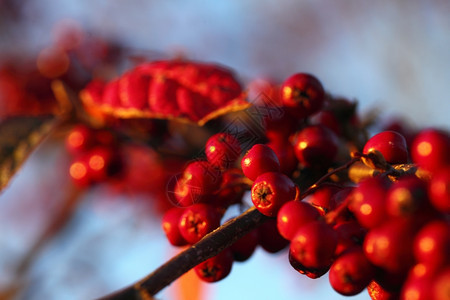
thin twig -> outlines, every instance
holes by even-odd
[[[319,179],[304,192],[301,194],[300,199],[303,199],[307,196],[319,189],[323,182],[333,175],[341,171],[348,169],[351,165],[360,160],[360,157],[355,157],[353,158],[343,165],[336,168],[330,171]]]
[[[269,219],[270,218],[263,215],[253,207],[239,216],[227,222],[212,232],[207,235],[201,240],[168,261],[146,277],[140,280],[134,284],[110,295],[100,298],[102,300],[137,299],[148,299],[149,296],[153,296],[188,271],[200,263],[212,257],[231,245],[240,238]]]

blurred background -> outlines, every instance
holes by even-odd
[[[448,93],[450,82],[450,0],[421,1],[325,1],[254,0],[244,1],[170,1],[116,0],[112,1],[0,0],[0,60],[25,64],[51,44],[64,24],[78,26],[91,35],[116,44],[127,50],[125,59],[135,60],[183,57],[222,64],[233,69],[244,85],[255,78],[267,78],[280,82],[295,72],[308,72],[317,76],[329,93],[358,101],[361,115],[376,109],[386,120],[400,116],[413,126],[450,128],[450,100]],[[6,299],[89,299],[101,296],[132,283],[149,273],[177,252],[166,240],[160,227],[161,216],[147,206],[148,199],[113,193],[107,188],[98,187],[79,195],[83,199],[62,231],[42,246],[40,252],[34,254],[25,274],[17,271],[49,220],[52,212],[68,194],[69,179],[66,173],[70,159],[60,142],[46,142],[39,147],[0,196],[0,286],[1,296]],[[217,284],[204,285],[187,278],[158,293],[158,299],[248,299],[345,299],[330,288],[327,276],[314,281],[299,275],[288,265],[286,252],[270,256],[259,249],[247,263],[233,265],[232,275]],[[11,105],[8,99],[0,98],[0,118]],[[364,291],[351,299],[370,299]]]

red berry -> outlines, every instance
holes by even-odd
[[[100,145],[114,148],[115,147],[117,146],[117,142],[118,142],[117,138],[110,130],[106,129],[95,130],[95,136],[96,142]]]
[[[362,246],[367,230],[360,225],[357,221],[353,220],[352,221],[348,221],[337,224],[333,228],[336,232],[338,236],[338,243],[335,254],[339,255],[345,251],[356,246]]]
[[[69,168],[69,173],[72,180],[76,186],[83,188],[88,186],[92,184],[92,177],[91,179],[89,172],[88,174],[89,168],[88,163],[85,157],[80,157],[78,158],[72,162]]]
[[[427,189],[426,183],[415,176],[411,175],[401,177],[399,180],[392,184],[388,191],[386,203],[387,212],[392,216],[402,216],[404,217],[411,216],[422,211],[427,208],[428,204]]]
[[[450,223],[440,220],[435,220],[428,223],[422,227],[415,237],[413,250],[416,260],[421,263],[427,264],[431,266],[442,266],[450,263]]]
[[[276,219],[270,219],[261,225],[258,228],[259,245],[268,253],[276,253],[284,249],[289,243],[289,241],[282,237],[278,231]]]
[[[369,295],[370,296],[372,300],[398,300],[399,298],[399,293],[397,292],[389,291],[384,288],[377,282],[373,280],[374,281],[371,281],[367,288]]]
[[[301,118],[307,117],[319,111],[323,105],[325,97],[325,92],[321,83],[317,78],[312,75],[304,73],[297,73],[285,80],[281,88],[281,99],[284,105],[295,115]]]
[[[393,164],[398,164],[407,163],[408,159],[408,153],[406,139],[400,134],[394,131],[384,131],[375,135],[366,142],[362,153],[367,154],[376,150],[380,152],[383,156],[386,162]]]
[[[320,125],[312,125],[314,126],[309,126],[301,130],[297,135],[294,146],[295,153],[300,163],[306,167],[327,167],[332,163],[338,152],[338,140],[336,136],[332,131],[325,127]]]
[[[377,268],[375,273],[374,280],[382,289],[390,293],[387,294],[392,296],[395,300],[399,299],[400,292],[404,283],[407,278],[408,270],[405,270],[393,272],[382,268]],[[392,298],[387,298],[390,299]]]
[[[235,261],[243,262],[250,258],[259,243],[259,231],[256,229],[254,229],[235,242],[230,248],[232,251],[233,257]]]
[[[236,161],[240,154],[241,150],[239,142],[235,137],[230,134],[226,133],[217,133],[212,136],[207,140],[205,149],[205,153],[208,160],[212,165],[225,169],[230,168]]]
[[[231,272],[233,261],[233,257],[230,249],[228,248],[214,256],[194,267],[195,272],[201,280],[208,282],[215,282],[220,280],[224,278]]]
[[[333,263],[329,272],[329,281],[334,290],[345,296],[352,296],[358,294],[364,290],[374,277],[375,271],[375,267],[368,261],[360,247],[355,247],[350,249],[338,257]]]
[[[268,146],[264,144],[256,144],[245,154],[241,161],[242,170],[245,176],[252,180],[254,180],[260,175],[267,172],[276,172],[280,171],[280,164],[278,159],[274,151]]]
[[[361,225],[367,228],[373,228],[383,223],[387,217],[386,206],[386,195],[389,181],[382,177],[372,177],[364,180],[354,189],[351,195],[352,199],[349,207]]]
[[[76,155],[82,153],[90,148],[94,146],[95,140],[95,135],[94,130],[83,124],[79,124],[72,128],[67,137],[65,141],[66,150],[73,155]]]
[[[450,213],[450,167],[446,167],[438,171],[432,175],[432,178],[429,183],[428,190],[429,199],[433,206],[438,210],[445,213]]]
[[[326,127],[335,133],[337,136],[341,136],[342,132],[341,125],[339,121],[339,120],[334,112],[329,110],[322,110],[314,117],[318,124],[322,125]]]
[[[433,283],[432,288],[432,292],[433,298],[431,299],[442,300],[450,300],[450,266],[446,266],[446,268],[440,272],[439,273],[436,277]]]
[[[289,262],[293,268],[301,274],[305,275],[310,278],[312,279],[316,279],[322,276],[328,272],[329,270],[329,266],[328,266],[321,268],[316,269],[312,268],[308,268],[303,265],[293,256],[292,251],[293,250],[289,250]]]
[[[294,148],[288,140],[281,139],[277,139],[279,140],[274,140],[270,141],[267,145],[274,151],[280,163],[280,171],[285,174],[289,176],[296,170],[298,165],[298,161],[295,155]]]
[[[123,168],[123,162],[121,157],[119,153],[115,152],[112,148],[108,147],[100,146],[91,149],[85,154],[85,158],[87,162],[89,175],[94,182],[100,182],[105,180],[111,177],[119,174]]]
[[[411,299],[424,300],[432,299],[432,286],[434,274],[430,274],[429,272],[423,264],[417,264],[409,270],[408,275],[402,287],[401,292],[400,299],[405,300]]]
[[[316,221],[306,224],[299,228],[291,242],[290,249],[293,256],[297,261],[307,268],[319,269],[331,266],[332,261],[338,241],[337,233],[334,231],[332,227],[325,223]]]
[[[340,188],[332,186],[323,186],[317,190],[309,197],[308,202],[310,202],[313,206],[317,208],[324,214],[336,208],[337,203],[334,202],[334,197],[333,197],[336,193],[340,191]]]
[[[180,232],[178,225],[182,214],[183,214],[184,210],[180,208],[174,207],[165,212],[162,221],[162,227],[165,234],[168,240],[172,245],[177,246],[183,246],[187,244],[187,241],[183,237]]]
[[[418,133],[414,139],[412,145],[411,154],[413,162],[417,164],[420,167],[429,171],[433,172],[450,165],[450,156],[448,155],[450,151],[450,138],[447,133],[436,129],[427,129]]]
[[[274,103],[269,103],[264,106],[265,109],[270,109],[274,110],[279,113],[275,116],[270,113],[264,117],[263,121],[265,126],[266,132],[265,134],[269,141],[287,141],[290,135],[294,133],[299,122],[298,118],[288,113],[288,109],[284,107],[270,106]]]
[[[411,222],[408,222],[402,219],[391,219],[386,221],[378,227],[371,229],[367,234],[363,246],[364,251],[368,259],[374,264],[390,272],[402,272],[408,269],[414,263],[414,258],[411,251],[414,237],[414,231]]]
[[[256,208],[263,214],[267,216],[275,216],[282,205],[288,201],[295,199],[297,191],[296,186],[289,177],[279,172],[267,172],[257,177],[254,182],[251,191],[251,199]]]
[[[292,239],[299,228],[303,225],[316,220],[321,216],[317,209],[312,206],[308,203],[299,201],[289,201],[282,206],[278,213],[277,218],[277,226],[278,230],[283,237],[288,240]]]
[[[226,208],[230,205],[240,203],[245,192],[245,188],[242,182],[243,175],[241,170],[236,168],[225,170],[222,174],[222,181],[219,188],[217,192],[214,192],[212,197],[210,197],[209,203],[221,207]]]
[[[186,208],[182,215],[181,215],[179,224],[178,224],[180,232],[184,239],[190,244],[194,244],[204,237],[207,234],[218,227],[219,227],[220,223],[220,216],[215,207],[202,203],[198,203],[200,204],[195,204]]]
[[[217,169],[205,161],[193,161],[186,166],[180,178],[176,182],[174,194],[178,205],[185,207],[196,203],[205,201],[206,197],[217,190],[221,182],[221,174]]]

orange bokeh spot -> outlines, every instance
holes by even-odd
[[[105,165],[105,161],[104,158],[99,155],[93,155],[89,160],[89,167],[92,169],[97,171],[103,169]]]
[[[424,252],[429,252],[433,250],[435,246],[434,240],[430,238],[425,238],[421,240],[419,244],[420,249]]]
[[[372,207],[368,204],[363,204],[360,209],[361,213],[364,215],[369,215],[372,211]]]
[[[431,154],[432,150],[432,145],[428,142],[424,142],[426,141],[419,143],[418,148],[417,146],[418,153],[422,156],[429,156]]]
[[[68,137],[68,142],[69,146],[73,148],[77,148],[81,146],[85,141],[85,139],[83,135],[79,132],[76,131],[72,132],[71,132]]]
[[[87,172],[87,168],[86,167],[83,163],[79,162],[74,162],[70,167],[69,172],[72,178],[76,179],[77,180],[81,179],[86,176]]]

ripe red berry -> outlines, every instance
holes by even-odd
[[[395,164],[407,163],[408,159],[408,153],[406,139],[400,134],[394,131],[384,131],[375,135],[366,142],[362,153],[367,154],[376,150],[380,152],[388,163]]]
[[[233,261],[233,257],[230,249],[228,248],[214,256],[194,267],[195,272],[201,280],[208,282],[216,282],[226,277],[231,272]]]
[[[317,190],[308,198],[308,202],[318,209],[324,214],[336,208],[337,203],[334,202],[334,195],[341,190],[340,188],[332,186],[327,186],[325,185]]]
[[[413,162],[417,164],[418,166],[431,172],[433,172],[450,165],[450,157],[448,154],[450,151],[450,138],[447,133],[436,129],[427,129],[418,133],[414,139],[412,145],[411,154]]]
[[[279,211],[277,217],[277,226],[278,230],[283,237],[288,240],[292,239],[299,228],[303,225],[316,220],[321,216],[318,210],[308,203],[299,201],[289,201],[284,204]]]
[[[100,182],[105,180],[113,176],[117,176],[122,171],[123,167],[123,161],[119,153],[115,152],[111,147],[98,146],[91,149],[85,154],[85,158],[87,162],[88,169],[87,171],[92,180],[96,182]]]
[[[373,280],[369,284],[367,288],[368,293],[372,300],[398,300],[400,296],[398,292],[390,291],[389,291],[384,288],[377,282]]]
[[[434,283],[433,281],[432,292],[433,297],[432,299],[446,300],[450,300],[450,266],[446,266],[436,277]]]
[[[95,135],[94,130],[83,124],[79,124],[73,127],[66,138],[65,143],[66,148],[69,153],[73,155],[77,155],[82,153],[90,148],[94,146],[95,140]]]
[[[400,295],[400,299],[405,300],[411,299],[418,300],[428,300],[432,299],[432,279],[427,277],[423,277],[419,278],[407,278],[402,287]]]
[[[297,134],[294,146],[295,153],[300,163],[306,167],[327,167],[332,163],[338,152],[338,139],[334,133],[326,127],[319,125],[312,125],[314,126],[309,126],[303,129]]]
[[[401,294],[400,299],[412,299],[423,300],[434,299],[432,295],[433,291],[432,287],[437,275],[442,269],[442,265],[437,266],[433,266],[429,264],[423,263],[417,263],[409,269],[406,279],[401,289]]]
[[[285,107],[289,108],[293,114],[301,118],[307,117],[319,111],[323,105],[325,97],[325,92],[321,83],[317,78],[312,75],[304,73],[298,73],[291,76],[284,81],[281,87],[281,99]]]
[[[251,257],[259,243],[259,231],[256,229],[254,229],[235,242],[230,248],[232,252],[234,260],[241,262],[245,261]]]
[[[445,167],[447,168],[443,168],[432,175],[432,180],[430,180],[428,187],[428,193],[429,199],[432,205],[438,210],[445,213],[450,213],[450,167]]]
[[[329,273],[329,281],[334,290],[345,296],[352,296],[358,294],[364,290],[374,277],[375,272],[375,268],[368,260],[365,256],[364,253],[360,247],[355,247],[348,250],[338,257],[331,266]]]
[[[230,134],[226,133],[217,133],[212,136],[207,140],[205,149],[205,153],[208,160],[211,164],[218,167],[223,169],[227,169],[231,167],[235,162],[240,155],[241,149],[239,142],[235,137]]]
[[[267,145],[274,151],[280,163],[280,171],[285,174],[289,176],[296,170],[298,165],[298,161],[295,155],[294,148],[288,140],[282,139],[276,139],[270,141]]]
[[[180,232],[178,225],[181,217],[184,211],[185,210],[177,207],[174,207],[165,212],[162,221],[162,227],[165,234],[168,240],[172,245],[177,246],[183,246],[187,244],[187,241],[183,237]]]
[[[254,182],[251,191],[251,199],[256,208],[263,214],[267,216],[276,216],[276,215],[283,204],[291,200],[295,199],[297,191],[296,186],[290,178],[279,172],[267,172],[257,177]]]
[[[268,253],[276,253],[284,249],[289,243],[289,241],[282,237],[277,228],[277,224],[276,219],[270,219],[261,225],[258,228],[259,245]]]
[[[395,300],[399,299],[401,290],[403,285],[404,284],[408,274],[408,270],[405,270],[394,272],[381,268],[377,268],[375,273],[374,280],[378,285],[382,289],[387,292],[386,296],[390,296],[386,299],[391,299]]]
[[[178,205],[185,207],[197,203],[205,201],[206,197],[217,190],[221,182],[221,174],[216,168],[205,161],[193,161],[187,165],[182,174],[176,183],[174,193]]]
[[[181,216],[178,226],[181,234],[186,241],[191,244],[194,244],[204,237],[207,234],[218,227],[220,224],[220,216],[215,207],[207,204],[200,203],[187,207]]]
[[[360,182],[359,186],[355,188],[350,196],[352,201],[349,207],[357,219],[360,224],[366,228],[373,228],[378,226],[384,222],[387,217],[386,204],[386,195],[389,182],[386,178],[379,177],[374,177],[368,178]]]
[[[332,131],[338,136],[341,136],[342,132],[341,125],[339,121],[339,120],[334,112],[329,110],[321,110],[314,118],[316,122],[314,123],[322,125],[326,127]]]
[[[414,233],[411,223],[403,219],[389,219],[381,225],[375,228],[373,228],[368,232],[364,241],[363,248],[368,259],[374,264],[390,272],[403,272],[413,265],[414,261],[414,258],[411,250],[413,245]]]
[[[397,216],[401,216],[405,217],[414,215],[415,213],[419,213],[428,207],[429,205],[427,194],[427,186],[425,182],[415,176],[414,175],[400,177],[399,180],[392,184],[387,194],[386,207],[388,214],[395,217]]]
[[[209,203],[221,207],[226,208],[233,204],[240,203],[245,192],[245,188],[242,182],[243,175],[241,170],[236,168],[225,170],[222,174],[222,180],[220,186],[216,192],[214,192],[212,197],[210,197]]]
[[[85,158],[86,157],[81,156],[74,160],[71,164],[69,168],[69,174],[71,178],[75,185],[81,188],[87,187],[88,186],[92,184],[92,178],[91,178],[89,173],[88,172],[89,169],[88,162]]]
[[[338,255],[351,248],[358,246],[362,246],[367,230],[360,225],[355,219],[350,221],[342,222],[335,225],[333,228],[336,232],[338,236],[338,244],[336,248],[335,254]]]
[[[267,172],[276,172],[280,171],[280,164],[278,159],[274,151],[268,146],[264,144],[256,144],[245,154],[241,161],[242,170],[245,176],[252,180],[254,180],[260,175]]]
[[[322,276],[328,272],[329,270],[329,266],[324,267],[315,269],[316,268],[308,268],[306,267],[302,264],[293,256],[292,251],[290,248],[288,258],[289,256],[289,262],[292,267],[301,274],[305,275],[310,278],[312,279],[316,279]]]
[[[331,265],[332,261],[338,241],[338,237],[337,234],[330,225],[319,221],[313,221],[299,228],[291,242],[290,249],[293,256],[297,261],[307,268],[318,269],[329,267]]]
[[[442,220],[435,220],[428,223],[422,227],[415,237],[413,251],[417,261],[432,266],[442,266],[450,263],[450,223]]]

